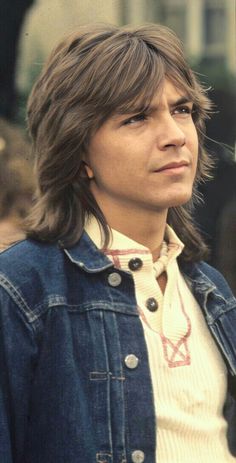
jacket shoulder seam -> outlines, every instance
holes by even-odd
[[[4,274],[0,273],[0,284],[5,290],[20,309],[27,317],[28,322],[30,323],[34,321],[35,317],[33,312],[23,297],[19,292],[14,286],[12,283]]]

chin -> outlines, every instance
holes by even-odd
[[[176,194],[169,198],[168,204],[167,207],[175,207],[183,205],[190,201],[190,200],[192,197],[192,190],[190,191],[179,192],[177,193],[176,191]]]

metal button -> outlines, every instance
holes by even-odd
[[[131,455],[132,461],[134,463],[143,463],[145,458],[145,455],[143,451],[139,450],[134,450],[136,451],[133,451]]]
[[[130,369],[134,369],[138,366],[139,360],[134,354],[130,354],[126,356],[124,362],[125,360],[125,365]]]
[[[146,304],[147,309],[152,312],[155,312],[158,308],[158,304],[155,298],[154,297],[150,297],[152,298],[147,299]]]
[[[110,274],[109,273],[108,280],[109,285],[115,287],[120,285],[122,280],[122,278],[120,274],[115,272]]]
[[[137,257],[134,257],[136,258],[132,258],[129,262],[128,265],[130,270],[135,271],[140,269],[143,265],[143,263],[141,259]]]

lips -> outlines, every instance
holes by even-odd
[[[181,161],[177,162],[172,162],[165,165],[155,170],[155,172],[160,172],[166,170],[177,169],[182,167],[186,167],[190,164],[186,161]]]

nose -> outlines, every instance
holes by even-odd
[[[160,149],[163,150],[167,149],[170,147],[179,147],[184,146],[186,142],[186,138],[185,134],[174,118],[173,118],[171,114],[169,114],[164,116],[161,124],[159,120],[158,129],[158,144]]]

